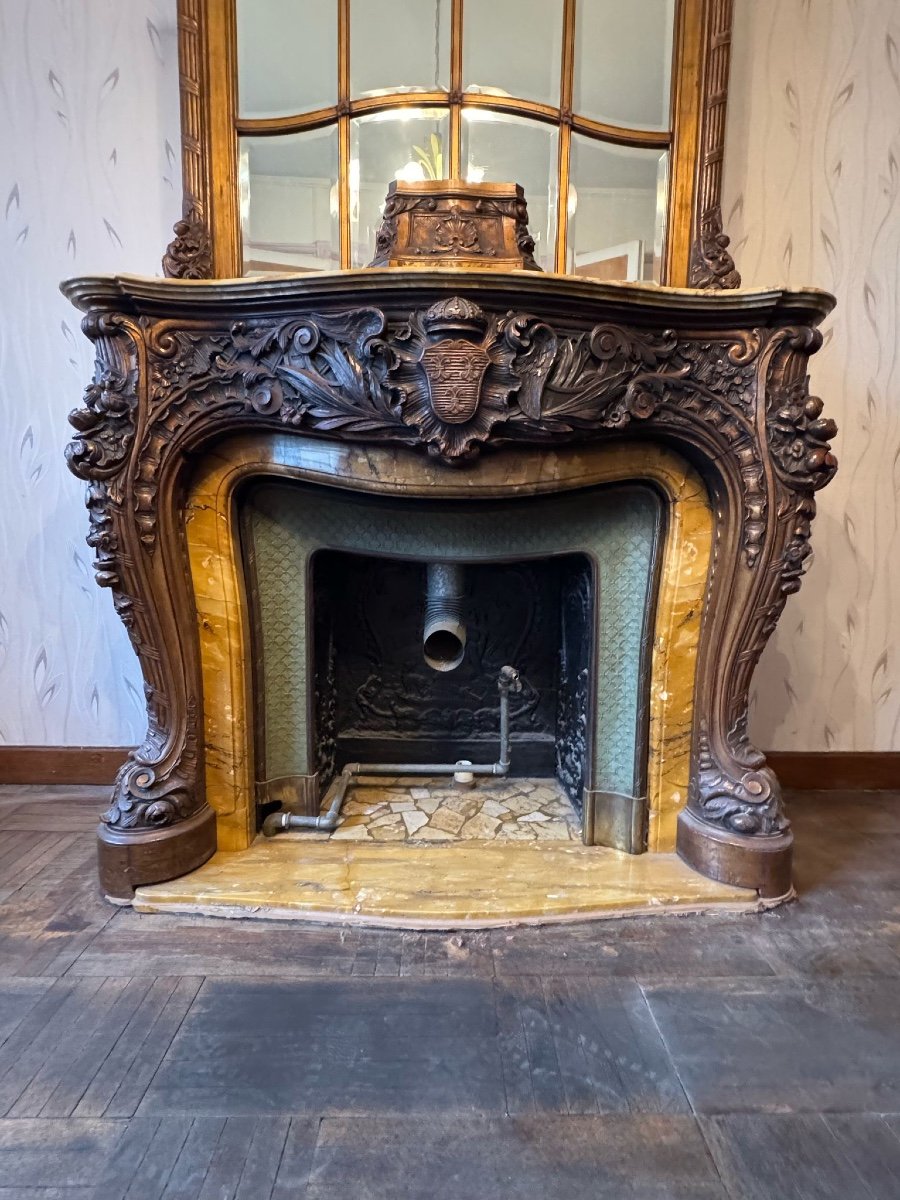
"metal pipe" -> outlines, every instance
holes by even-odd
[[[498,688],[500,692],[500,726],[499,733],[500,749],[498,766],[502,768],[497,774],[508,775],[510,764],[509,696],[510,691],[520,692],[523,688],[518,671],[514,668],[509,666],[503,666],[499,674],[498,681]]]
[[[466,645],[466,626],[463,618],[464,576],[462,565],[455,563],[428,563],[427,569],[426,604],[423,637],[423,651],[426,662],[435,670],[443,672],[452,670],[459,666],[463,659]]]
[[[333,782],[325,798],[329,802],[326,811],[317,816],[299,815],[284,811],[272,813],[264,820],[262,831],[268,838],[289,829],[311,829],[330,832],[337,827],[341,807],[348,787],[353,776],[347,767]]]
[[[262,832],[267,838],[290,829],[311,829],[331,832],[337,827],[341,807],[348,787],[353,779],[361,775],[410,776],[454,775],[460,770],[461,762],[452,764],[376,763],[352,763],[345,766],[326,796],[330,801],[326,812],[316,817],[280,812],[270,814],[263,823]],[[523,689],[517,669],[505,665],[499,673],[498,684],[500,699],[499,760],[491,764],[465,764],[465,770],[473,775],[492,776],[507,776],[510,766],[509,694]]]

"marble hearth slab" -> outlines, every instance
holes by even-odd
[[[138,888],[133,905],[139,912],[169,912],[415,928],[459,928],[719,910],[756,912],[762,905],[754,892],[720,884],[695,874],[674,855],[652,854],[632,856],[608,849],[568,843],[473,842],[434,846],[395,843],[311,842],[301,845],[297,841],[259,839],[243,852],[218,853],[200,869],[172,882]]]

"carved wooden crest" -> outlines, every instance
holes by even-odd
[[[423,350],[422,360],[428,384],[432,409],[438,419],[450,424],[462,424],[472,419],[479,405],[482,383],[491,359],[483,347],[461,339],[444,340]]]

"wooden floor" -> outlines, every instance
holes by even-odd
[[[288,1200],[896,1200],[900,1195],[900,793],[804,795],[790,805],[798,841],[798,903],[763,914],[623,921],[448,935],[139,914],[105,905],[94,888],[92,828],[101,797],[96,789],[0,789],[0,1200]]]

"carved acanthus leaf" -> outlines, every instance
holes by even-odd
[[[694,798],[698,810],[706,821],[738,834],[772,836],[783,832],[789,827],[781,805],[780,792],[774,774],[764,764],[764,758],[749,742],[746,730],[746,710],[728,733],[729,766],[728,770],[719,762],[712,748],[707,723],[700,721],[696,774],[693,784]]]
[[[744,496],[743,544],[749,565],[757,562],[765,533],[766,498],[754,422],[757,363],[764,338],[756,329],[722,342],[680,340],[673,332],[649,333],[605,322],[586,333],[562,336],[530,313],[488,314],[467,298],[452,296],[410,314],[405,326],[390,326],[380,309],[362,309],[343,314],[314,314],[282,323],[235,324],[228,333],[200,334],[163,328],[150,337],[153,388],[151,417],[141,449],[137,510],[145,545],[152,546],[155,536],[155,493],[160,457],[181,429],[218,408],[221,414],[243,414],[325,434],[420,444],[448,463],[466,461],[502,426],[501,440],[543,441],[621,429],[634,420],[702,428],[730,450],[737,464]]]
[[[66,447],[66,460],[73,473],[85,480],[107,479],[117,474],[126,463],[135,433],[137,400],[137,367],[133,344],[115,316],[102,316],[97,318],[87,317],[83,323],[86,332],[96,343],[95,377],[85,390],[83,406],[72,411],[67,418],[78,434]]]
[[[197,757],[197,726],[198,706],[195,699],[189,699],[185,711],[185,734],[182,749],[174,768],[166,769],[165,748],[169,714],[165,712],[165,701],[151,685],[145,684],[148,719],[148,730],[143,744],[131,754],[116,777],[111,804],[101,818],[105,824],[119,830],[129,830],[162,828],[192,816],[201,806],[195,788]]]

